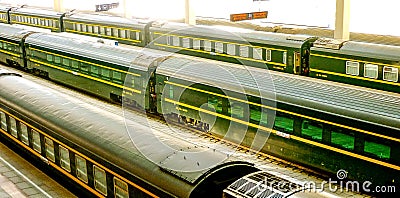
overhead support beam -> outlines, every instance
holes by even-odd
[[[196,25],[196,21],[194,9],[192,4],[191,0],[185,0],[185,23],[191,25]]]
[[[350,0],[336,0],[336,14],[335,23],[334,38],[340,40],[349,40],[350,36],[349,30],[350,10]]]
[[[132,10],[130,8],[130,4],[129,2],[133,0],[123,0],[122,7],[123,5],[124,11],[124,17],[130,19],[131,19],[133,15],[132,14]]]
[[[54,11],[59,12],[65,12],[64,3],[63,4],[64,0],[54,0]]]

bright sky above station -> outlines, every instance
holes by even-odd
[[[191,0],[195,8],[195,12],[196,16],[223,18],[229,19],[229,14],[259,11],[269,11],[268,19],[265,20],[269,22],[315,26],[334,28],[335,8],[335,0],[269,0],[258,2],[253,2],[253,0]],[[400,17],[400,13],[398,10],[400,6],[400,1],[388,0],[372,1],[374,0],[350,0],[351,5],[350,22],[350,31],[388,35],[395,35],[400,36],[400,25],[397,21]],[[131,2],[130,9],[134,15],[141,18],[170,19],[180,19],[184,17],[184,0],[127,0]],[[122,2],[122,0],[64,0],[64,6],[69,9],[86,10],[94,10],[94,5],[103,2]],[[53,4],[53,0],[0,0],[0,3],[24,4],[51,7]],[[123,12],[121,7],[113,11],[115,12]]]

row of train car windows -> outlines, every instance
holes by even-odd
[[[301,120],[301,134],[305,137],[318,141],[323,141],[323,136],[327,136],[329,140],[328,140],[332,145],[350,150],[355,150],[355,137],[354,132],[344,130],[339,128],[326,126],[321,123],[315,121],[307,120]],[[364,140],[363,152],[376,157],[384,159],[390,159],[391,147],[384,144],[379,143],[372,141]],[[277,113],[275,119],[274,128],[281,131],[292,134],[294,130],[295,124],[294,125],[295,119],[288,115]]]
[[[98,34],[115,37],[116,38],[130,39],[137,40],[141,40],[139,31],[133,31],[125,29],[113,27],[109,27],[94,25],[89,24],[71,23],[66,23],[66,27],[74,30],[80,32],[85,32],[94,34]]]
[[[14,44],[6,43],[0,41],[0,49],[9,50],[7,51],[14,52],[19,52],[19,46]]]
[[[47,159],[56,164],[56,156],[55,151],[58,149],[59,166],[66,171],[70,173],[73,171],[71,167],[71,160],[75,159],[75,172],[77,178],[87,184],[89,183],[88,174],[88,167],[89,165],[86,160],[78,154],[74,153],[71,156],[71,152],[65,147],[60,144],[55,143],[53,140],[46,136],[42,135],[37,131],[18,121],[14,118],[10,116],[6,116],[5,112],[0,112],[1,129],[9,133],[24,144],[28,146],[31,144],[31,148],[40,154],[44,154]],[[105,170],[93,164],[92,167],[93,172],[94,188],[103,195],[107,195],[107,183]],[[114,191],[115,197],[122,198],[129,198],[128,187],[127,183],[116,177],[113,178],[114,186]],[[42,143],[44,143],[44,151],[42,151]],[[41,136],[45,136],[42,139]]]
[[[398,80],[398,68],[394,67],[386,66],[381,67],[383,68],[382,72],[383,74],[382,79],[386,81],[397,82]],[[375,64],[371,64],[367,63],[365,64],[364,65],[364,77],[375,79],[377,79],[379,74],[379,66]],[[346,74],[350,75],[359,76],[360,68],[360,64],[359,62],[351,61],[346,61]]]
[[[101,68],[98,66],[93,65],[86,63],[57,56],[36,51],[32,51],[32,57],[34,57],[41,60],[41,61],[45,61],[49,62],[53,64],[59,65],[67,69],[70,69],[74,71],[79,71],[85,74],[89,74],[96,77],[101,77],[106,80],[111,80],[117,83],[122,84],[123,84],[123,80],[125,77],[125,75],[118,71],[112,70],[105,68]]]
[[[355,138],[353,132],[345,131],[339,128],[333,128],[327,131],[328,126],[325,126],[321,123],[305,119],[301,119],[301,135],[306,138],[318,141],[323,141],[323,133],[329,133],[329,141],[332,145],[350,150],[354,150],[355,146]],[[370,141],[364,140],[364,152],[379,157],[377,158],[390,159],[390,147],[386,145]],[[291,116],[277,112],[274,122],[274,129],[286,133],[293,134],[295,123],[295,119]],[[250,122],[264,126],[268,126],[268,111],[257,106],[250,105],[249,114],[250,112]],[[242,104],[233,102],[228,108],[228,115],[234,118],[244,118],[244,108]],[[221,98],[214,96],[209,96],[208,101],[208,108],[214,108],[217,113],[223,113],[222,102]]]
[[[0,16],[0,21],[7,21],[8,17],[7,18],[7,14],[5,14],[1,13]]]
[[[45,27],[49,27],[58,28],[57,21],[56,21],[52,19],[42,18],[28,16],[18,15],[14,15],[16,16],[12,16],[13,22],[17,22],[24,23],[32,24],[38,26]]]
[[[161,36],[154,42],[161,44],[172,46],[180,47],[190,49],[203,50],[209,52],[213,52],[223,54],[225,54],[247,58],[251,58],[257,60],[272,61],[272,50],[270,49],[261,48],[244,45],[229,43],[210,41],[208,40],[191,38],[175,36]],[[286,52],[280,52],[281,62],[286,65]],[[277,56],[279,52],[274,50],[274,56]]]

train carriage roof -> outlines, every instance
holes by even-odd
[[[18,9],[14,9],[9,13],[14,14],[21,14],[35,16],[39,16],[43,17],[54,18],[59,19],[63,13],[58,12],[51,10],[40,9],[26,8],[16,8]]]
[[[177,197],[188,197],[195,186],[211,174],[219,170],[238,167],[245,172],[245,168],[254,169],[252,164],[238,160],[220,152],[194,144],[183,139],[139,124],[137,119],[142,119],[147,123],[145,115],[141,117],[136,116],[136,120],[132,121],[116,114],[104,110],[82,101],[78,98],[66,95],[46,87],[31,82],[20,77],[1,75],[8,72],[0,70],[0,103],[23,114],[31,119],[47,124],[46,128],[54,131],[60,136],[73,142],[101,158],[106,159],[122,169],[134,174],[143,179],[159,186],[170,192],[175,192]],[[164,144],[154,144],[160,140]],[[151,158],[153,162],[147,159],[145,155]],[[187,153],[195,153],[194,157]],[[134,146],[140,146],[140,151]],[[130,128],[129,134],[126,128]],[[130,139],[134,139],[134,144]]]
[[[6,12],[11,8],[13,7],[10,5],[0,4],[0,12]]]
[[[400,101],[400,95],[380,92],[374,92],[370,90],[357,88],[352,88],[347,86],[319,80],[284,74],[252,67],[241,66],[225,63],[220,63],[212,64],[208,62],[198,63],[194,63],[189,59],[170,58],[162,63],[157,70],[157,74],[159,74],[185,80],[189,82],[203,84],[211,86],[216,86],[223,89],[241,93],[244,91],[249,95],[271,99],[275,99],[279,102],[288,103],[293,105],[337,115],[379,124],[383,126],[388,126],[398,130],[400,127],[400,107],[397,102]]]
[[[101,14],[92,14],[78,13],[74,13],[66,16],[65,15],[64,20],[68,21],[68,20],[72,21],[87,22],[99,24],[103,24],[107,26],[111,26],[111,25],[119,27],[123,26],[124,27],[132,27],[139,28],[143,29],[145,25],[136,20],[129,19],[121,17],[114,16]]]
[[[345,41],[347,42],[343,42],[342,46],[338,49],[333,49],[317,47],[311,47],[312,51],[322,51],[327,52],[344,55],[349,55],[354,56],[371,58],[376,59],[380,59],[399,62],[400,60],[400,46],[385,45],[381,44],[368,43],[352,41]]]
[[[185,24],[175,23],[162,23],[156,24],[150,28],[154,31],[158,31],[157,30],[174,34],[174,32],[178,34],[187,35],[191,35],[195,37],[203,37],[207,38],[210,37],[210,39],[219,38],[226,42],[233,41],[257,43],[261,44],[278,45],[284,47],[288,47],[299,48],[303,45],[306,40],[315,37],[304,35],[291,35],[278,33],[264,32],[257,31],[239,28],[215,26],[203,26],[199,25],[195,26],[190,26]]]
[[[54,33],[50,34],[44,33],[37,33],[33,34],[26,39],[26,43],[31,45],[38,46],[45,48],[79,56],[85,58],[90,58],[96,60],[118,65],[125,67],[143,71],[148,71],[148,67],[150,66],[151,60],[157,60],[164,57],[166,55],[148,52],[144,53],[142,51],[115,46],[112,46],[100,43],[92,42],[85,41],[81,39],[71,38],[64,36],[59,36]]]
[[[30,32],[30,31],[27,30],[23,28],[19,27],[13,25],[3,24],[0,23],[0,29],[1,29],[0,33],[0,37],[2,38],[6,38],[14,40],[18,42],[20,42],[21,41],[23,36]]]

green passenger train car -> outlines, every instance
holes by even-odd
[[[146,46],[146,36],[145,32],[146,24],[140,23],[137,21],[129,19],[119,17],[103,15],[98,15],[79,13],[71,13],[62,18],[64,26],[62,31],[96,37],[109,39],[117,41],[120,43],[132,45],[142,46]]]
[[[0,40],[0,62],[6,63],[7,64],[11,66],[19,67],[24,65],[24,51],[22,47],[23,43],[23,39],[30,33],[22,28],[1,25]]]
[[[348,171],[348,178],[360,181],[369,181],[376,185],[392,184],[399,185],[400,174],[399,145],[399,114],[393,114],[395,106],[393,102],[383,103],[378,99],[359,91],[322,83],[317,85],[312,81],[273,75],[271,79],[267,79],[265,71],[250,68],[226,67],[219,65],[222,69],[206,63],[193,63],[189,60],[178,60],[171,58],[161,63],[157,70],[158,96],[158,112],[163,114],[166,118],[202,129],[224,138],[276,156],[324,171],[332,175],[341,169]],[[265,82],[274,82],[272,85]]]
[[[66,14],[48,10],[40,10],[29,8],[25,8],[21,7],[23,8],[14,8],[10,10],[9,15],[9,23],[11,24],[15,24],[26,25],[50,30],[54,32],[61,32],[63,28],[63,26],[62,17]]]
[[[399,76],[400,60],[399,55],[400,51],[400,47],[356,42],[351,41],[341,42],[333,40],[319,39],[314,43],[314,47],[311,48],[310,63],[310,76],[313,77],[321,78],[332,81],[340,82],[393,92],[399,92],[400,85],[399,80]]]
[[[149,103],[152,101],[151,94],[148,87],[155,86],[151,81],[151,76],[156,66],[156,60],[162,59],[163,55],[155,54],[144,55],[138,51],[95,43],[83,42],[75,39],[42,33],[36,33],[27,38],[24,44],[26,52],[27,68],[33,72],[61,83],[116,102],[121,102],[124,95],[128,103],[148,110],[150,107]]]
[[[231,28],[234,30],[226,29],[213,29],[209,27],[199,26],[190,26],[174,23],[167,23],[158,25],[154,23],[149,30],[151,41],[149,47],[156,49],[165,50],[190,55],[246,65],[297,74],[308,75],[308,62],[309,48],[316,37],[301,35],[288,35],[275,33],[247,31]]]

